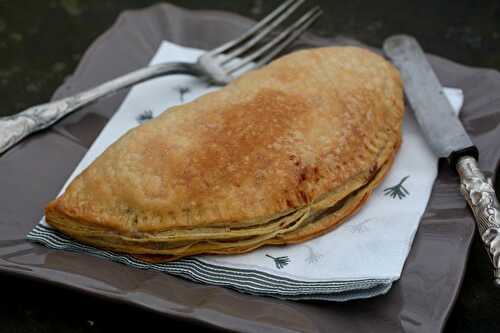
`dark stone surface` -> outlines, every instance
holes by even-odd
[[[12,114],[32,105],[47,101],[66,76],[70,75],[89,44],[112,24],[121,11],[147,6],[157,2],[150,0],[0,0],[0,116]],[[500,69],[500,2],[493,0],[479,0],[407,1],[397,0],[377,1],[309,0],[320,5],[326,13],[312,30],[322,36],[345,35],[379,47],[384,38],[393,33],[408,33],[417,37],[426,51],[469,65]],[[0,274],[0,332],[103,332],[125,330],[141,331],[147,328],[173,330],[186,328],[186,324],[132,307],[90,297],[58,287]],[[490,266],[477,237],[472,248],[464,284],[447,326],[446,332],[500,332],[500,290],[493,289]],[[228,10],[258,19],[281,1],[235,0],[214,1],[192,0],[176,0],[170,2],[189,8]]]

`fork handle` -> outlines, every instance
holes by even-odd
[[[180,74],[203,75],[196,65],[192,63],[176,62],[153,65],[139,69],[104,83],[95,87],[72,96],[48,103],[31,107],[14,115],[0,118],[0,154],[4,152],[27,136],[37,131],[47,128],[65,116],[103,97],[108,96],[120,90],[130,86],[150,79],[156,77],[171,74]]]

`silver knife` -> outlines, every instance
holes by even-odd
[[[456,169],[460,177],[461,184],[460,189],[472,211],[481,237],[494,268],[494,281],[496,286],[500,287],[500,215],[499,204],[491,180],[482,173],[478,166],[478,151],[469,137],[444,94],[443,89],[418,42],[411,36],[397,35],[387,38],[384,42],[383,49],[388,58],[399,68],[404,85],[405,95],[415,113],[416,118],[427,141],[437,155],[448,159],[451,167]]]

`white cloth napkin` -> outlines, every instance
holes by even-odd
[[[137,267],[156,270],[179,275],[200,282],[227,286],[244,292],[290,299],[319,299],[340,301],[368,297],[387,292],[394,281],[398,281],[421,217],[426,207],[437,172],[437,158],[427,145],[412,114],[407,113],[404,120],[403,143],[392,168],[384,180],[360,211],[330,233],[301,244],[279,247],[264,247],[247,254],[227,256],[198,256],[164,264],[145,264],[130,257],[97,249],[77,243],[49,227],[43,220],[27,237],[53,248],[86,252]],[[119,109],[105,127],[66,183],[66,185],[110,145],[127,131],[151,116],[155,116],[174,105],[189,101],[216,88],[198,79],[182,75],[173,75],[149,81],[136,86],[130,92]],[[163,42],[150,64],[172,61],[195,61],[201,50],[184,47],[168,42]],[[460,110],[463,100],[462,90],[445,88],[445,93],[456,111]]]

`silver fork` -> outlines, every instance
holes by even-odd
[[[132,72],[75,95],[52,102],[31,107],[17,114],[11,116],[0,118],[0,155],[25,137],[37,131],[47,128],[65,116],[101,98],[109,95],[119,90],[156,77],[172,74],[188,74],[200,77],[219,85],[224,85],[245,72],[249,70],[258,68],[264,65],[301,35],[322,13],[319,7],[314,7],[280,32],[276,33],[277,27],[294,13],[306,0],[288,0],[281,5],[241,36],[201,55],[195,63],[176,62],[172,63],[165,63],[149,66]],[[265,38],[271,38],[267,43],[261,44]]]

